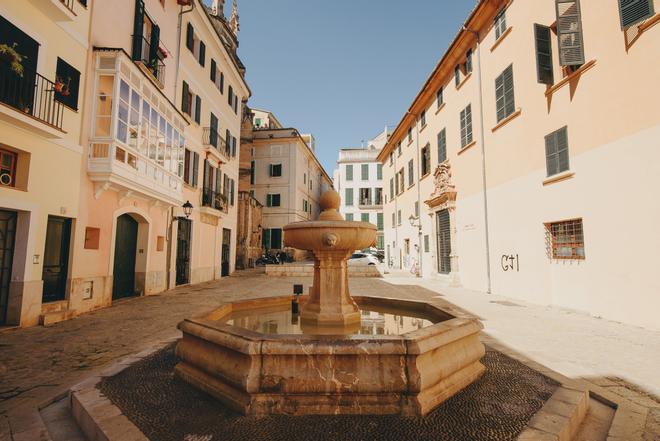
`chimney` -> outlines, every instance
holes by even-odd
[[[224,0],[213,0],[212,5],[212,14],[220,17],[224,17]]]

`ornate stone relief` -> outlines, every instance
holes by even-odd
[[[434,190],[429,200],[425,201],[428,207],[433,209],[444,208],[453,208],[453,203],[456,198],[456,194],[455,185],[453,184],[451,166],[450,162],[447,160],[437,166],[434,175]]]

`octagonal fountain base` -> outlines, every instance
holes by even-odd
[[[244,414],[259,416],[274,414],[304,415],[311,414],[381,414],[424,415],[477,379],[485,370],[480,361],[486,350],[478,338],[483,325],[475,318],[444,310],[428,303],[369,297],[353,297],[361,309],[374,312],[376,317],[387,318],[392,324],[374,325],[368,317],[363,317],[361,326],[344,330],[345,336],[332,329],[306,329],[296,315],[287,317],[290,326],[276,320],[264,321],[251,328],[249,317],[266,317],[274,312],[285,313],[290,310],[291,296],[231,303],[204,317],[184,320],[178,327],[184,334],[175,351],[182,361],[174,369],[178,377],[221,400],[230,407]]]

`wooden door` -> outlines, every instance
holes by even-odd
[[[138,222],[129,215],[125,214],[117,218],[115,242],[115,250],[113,272],[113,285],[112,296],[113,300],[132,296],[136,295],[135,288],[135,271],[137,244]]]
[[[43,268],[42,273],[43,287],[42,302],[44,303],[64,300],[68,273],[69,249],[70,239],[71,221],[70,219],[53,216],[49,216],[47,227],[44,253],[43,258]]]
[[[0,210],[0,325],[6,325],[9,290],[12,268],[15,238],[16,228],[17,213],[12,211]]]

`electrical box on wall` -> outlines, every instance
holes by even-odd
[[[87,282],[83,282],[83,300],[85,300],[92,299],[93,295],[93,281],[85,281]]]

